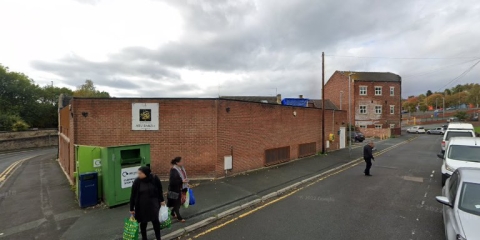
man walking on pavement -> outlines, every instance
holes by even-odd
[[[364,172],[366,176],[373,176],[371,175],[370,174],[370,169],[372,165],[372,160],[374,161],[373,153],[374,143],[375,142],[371,141],[366,145],[364,147],[364,152],[363,150],[364,159],[366,163],[366,168]]]

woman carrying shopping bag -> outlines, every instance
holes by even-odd
[[[183,162],[181,157],[176,157],[171,161],[172,167],[170,171],[170,175],[168,192],[167,196],[168,202],[167,201],[168,207],[173,208],[171,213],[172,217],[177,218],[181,223],[186,221],[181,217],[180,212],[180,208],[183,204],[185,200],[186,194],[188,190],[188,179],[185,170],[183,166]]]
[[[130,203],[130,212],[140,224],[141,235],[143,240],[147,240],[147,233],[146,228],[148,222],[152,222],[155,234],[157,240],[161,240],[159,216],[160,205],[165,206],[162,187],[160,180],[157,176],[152,174],[150,168],[146,166],[143,166],[138,169],[138,178],[133,182]]]

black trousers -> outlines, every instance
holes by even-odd
[[[160,227],[160,223],[158,219],[155,220],[157,221],[152,221],[153,226],[156,238],[156,240],[161,240]],[[142,238],[143,240],[147,240],[147,231],[146,229],[148,222],[142,222],[140,223],[140,227]]]
[[[366,168],[364,172],[367,175],[371,174],[370,173],[370,169],[372,165],[372,159],[370,158],[364,158],[364,159],[366,163]]]

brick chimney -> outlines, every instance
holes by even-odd
[[[278,98],[276,100],[277,104],[281,104],[282,99],[281,94],[277,94],[276,98]]]

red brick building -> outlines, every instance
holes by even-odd
[[[176,99],[120,98],[97,99],[87,98],[73,98],[60,110],[59,133],[59,161],[67,175],[72,179],[75,168],[74,153],[74,145],[110,146],[145,143],[150,143],[153,172],[166,177],[170,168],[170,160],[176,156],[183,156],[190,178],[216,178],[224,175],[224,157],[233,153],[233,168],[229,174],[242,172],[315,154],[321,150],[321,109],[316,108],[284,106],[278,104],[219,99]],[[132,130],[135,126],[132,114],[135,103],[142,103],[158,104],[158,130]],[[336,134],[340,127],[345,127],[346,117],[345,111],[326,110],[325,139],[332,133]],[[330,151],[339,148],[339,137],[330,144]]]
[[[401,127],[401,78],[399,75],[387,72],[364,72],[336,71],[330,78],[326,84],[325,89],[325,98],[329,99],[342,110],[348,110],[349,106],[349,85],[350,83],[351,115],[351,122],[362,131],[369,132],[365,129],[385,129],[389,128],[393,129],[397,132]],[[349,84],[349,74],[351,79]]]

